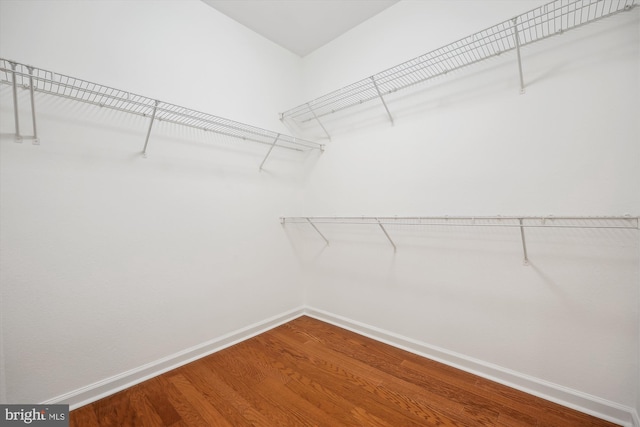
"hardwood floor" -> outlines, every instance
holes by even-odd
[[[69,426],[269,426],[389,426],[393,427],[426,426],[563,426],[614,426],[607,422],[395,348],[308,317],[301,317],[258,336],[71,412]]]

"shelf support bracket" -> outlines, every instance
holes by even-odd
[[[371,76],[371,79],[378,95],[386,111],[392,125],[394,125],[394,121],[392,116],[384,99],[375,80],[374,76]]]
[[[142,153],[143,157],[147,158],[146,152],[149,140],[150,135],[155,118],[156,113],[159,102],[157,99],[154,103],[153,111],[146,136],[145,141],[144,147]]]
[[[14,110],[15,128],[16,137],[15,142],[20,143],[22,142],[22,137],[20,133],[19,123],[18,104],[17,90],[16,71],[17,63],[9,62],[12,70],[11,72],[12,76],[12,89]]]
[[[327,246],[329,245],[329,241],[328,240],[319,230],[316,226],[311,220],[309,217],[305,218],[308,222],[322,238],[325,242]]]
[[[35,106],[35,98],[34,94],[35,90],[34,86],[33,73],[34,68],[28,65],[27,67],[29,74],[29,84],[31,107],[32,116],[33,136],[33,145],[39,145],[39,141],[37,133],[36,117]]]
[[[379,220],[379,219],[376,218],[376,220],[381,229],[390,243],[393,247],[394,251],[394,254],[397,250],[397,248],[395,244],[388,233],[385,228]]]
[[[271,153],[276,143],[280,137],[280,133],[278,133],[272,144],[269,149],[261,164],[259,170],[262,171],[263,167],[264,164]]]
[[[311,107],[309,103],[306,104],[312,114],[315,119],[318,123],[326,135],[329,140],[330,141],[331,141],[331,137],[327,130],[326,129],[323,124],[318,117],[315,112]]]
[[[523,221],[523,218],[519,218],[520,229],[522,244],[524,256],[523,263],[523,265],[528,266],[529,264],[528,256],[527,251],[525,236]]]
[[[521,58],[520,46],[520,42],[517,24],[517,17],[512,19],[513,25],[513,29],[515,42],[517,57],[519,71],[520,85],[520,93],[523,94],[525,93],[523,74]]]

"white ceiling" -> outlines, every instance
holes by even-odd
[[[302,57],[310,53],[387,8],[400,0],[202,0],[207,4],[259,34],[298,55]]]

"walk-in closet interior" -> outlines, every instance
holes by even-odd
[[[621,425],[640,427],[640,5],[639,0],[385,0],[377,13],[309,53],[296,54],[228,16],[220,1],[182,0],[142,1],[0,0],[0,403],[69,404],[72,410],[305,315]],[[306,31],[293,16],[283,16],[284,25]],[[357,0],[328,1],[353,7]]]

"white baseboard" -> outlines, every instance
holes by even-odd
[[[421,342],[369,325],[321,310],[310,307],[300,307],[256,323],[201,344],[131,370],[50,399],[41,404],[65,403],[70,405],[71,410],[90,403],[201,358],[262,333],[303,315],[315,318],[393,346],[474,374],[542,398],[595,416],[628,427],[640,427],[640,420],[637,410],[574,390],[457,353]]]
[[[556,384],[552,383],[492,364],[415,340],[372,326],[321,310],[306,306],[304,314],[317,319],[354,332],[407,351],[445,364],[562,405],[626,427],[640,427],[637,410]]]
[[[304,308],[300,307],[256,323],[214,339],[128,371],[72,391],[48,400],[41,404],[56,404],[60,403],[69,404],[71,410],[78,408],[154,377],[245,340],[290,321],[304,314]]]

